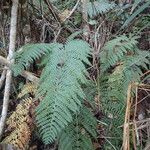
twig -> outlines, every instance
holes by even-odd
[[[3,70],[2,75],[1,73],[0,84],[0,89],[1,89],[5,80],[6,74],[6,70]]]
[[[54,8],[52,4],[51,4],[49,0],[44,0],[44,1],[47,5],[49,10],[52,14],[55,19],[56,19],[61,27],[62,24],[61,19],[60,19],[58,14],[56,13]]]
[[[69,14],[64,20],[63,22],[64,22],[68,19],[69,19],[76,9],[80,1],[80,0],[77,1],[77,2]]]
[[[137,123],[135,123],[135,119],[133,123],[134,127],[136,136],[137,144],[138,145],[140,145],[140,142],[139,135],[137,127]]]
[[[131,94],[132,84],[130,84],[128,88],[127,95],[127,103],[125,117],[124,125],[123,138],[123,150],[129,150],[130,149],[129,142],[129,131],[130,133],[129,128],[130,115],[131,101]]]
[[[88,16],[87,7],[87,3],[90,1],[88,0],[81,0],[82,4],[82,15],[84,26],[83,24],[85,32],[84,31],[83,35],[86,41],[90,40],[89,39],[90,28],[88,22]]]
[[[137,150],[136,145],[136,139],[135,135],[136,137],[134,130],[134,126],[132,126],[132,132],[133,142],[134,150]]]
[[[150,85],[148,84],[144,84],[134,83],[133,86],[136,87],[137,86],[143,88],[150,88]]]
[[[39,78],[34,75],[30,72],[26,71],[22,71],[22,73],[20,75],[33,82],[37,84],[39,82]],[[11,67],[11,65],[7,59],[1,56],[0,57],[0,63],[9,67],[10,69]]]
[[[93,53],[97,54],[95,55],[99,54],[99,50],[100,50],[98,47],[98,43],[96,42],[100,39],[97,39],[98,37],[99,32],[98,34],[100,28],[101,28],[104,22],[104,19],[101,24],[100,22],[100,24],[96,30],[94,37],[95,37],[95,43],[94,41],[95,45],[96,46],[94,46],[96,50],[97,51]]]
[[[0,56],[0,64],[2,64],[8,66],[10,65],[7,59],[2,56]]]
[[[9,40],[10,38],[9,49],[9,53],[7,58],[10,63],[13,63],[14,60],[13,59],[12,60],[15,49],[16,35],[17,18],[18,8],[18,0],[12,0],[12,2],[11,17],[10,34]],[[11,84],[12,76],[12,72],[9,68],[6,73],[5,92],[4,90],[4,92],[3,105],[1,117],[0,122],[0,138],[2,138],[2,136],[4,128],[7,115],[9,100]]]
[[[137,112],[138,99],[138,87],[135,88],[136,92],[136,96],[135,94],[136,98],[135,99],[135,103],[134,116],[134,120],[135,120]]]
[[[62,27],[60,27],[56,35],[55,34],[54,42],[56,42],[58,37],[59,37],[60,34],[62,30]]]
[[[111,145],[114,150],[117,150],[113,144],[106,138],[104,139]]]
[[[21,74],[22,76],[31,81],[35,83],[36,84],[40,83],[39,82],[39,78],[35,76],[34,77],[34,73],[33,75],[32,73],[27,71],[23,71]]]

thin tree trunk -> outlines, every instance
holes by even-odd
[[[85,30],[83,34],[84,37],[87,42],[89,40],[89,36],[90,30],[88,23],[88,16],[87,7],[87,3],[90,1],[88,0],[81,0],[82,4],[82,11],[83,25],[83,30]]]
[[[3,71],[0,78],[0,89],[1,89],[4,83],[6,75],[6,70],[3,70]]]
[[[9,53],[7,58],[10,63],[12,64],[15,61],[11,58],[13,58],[14,50],[15,52],[16,35],[17,21],[18,5],[18,0],[12,0],[13,5],[12,3],[11,17],[10,34],[9,40],[10,38],[9,49]],[[1,117],[0,122],[0,138],[2,138],[2,136],[4,128],[7,115],[9,100],[11,84],[12,76],[12,72],[9,68],[6,73],[5,92],[4,90],[4,92],[3,105]]]

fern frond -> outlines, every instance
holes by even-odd
[[[75,118],[71,124],[67,127],[65,129],[61,134],[59,141],[59,150],[94,150],[94,148],[91,140],[92,136],[94,138],[96,138],[96,120],[93,116],[93,115],[89,109],[85,107],[84,107],[80,109],[82,110],[81,111],[79,115],[75,117]]]
[[[138,36],[137,38],[137,36],[131,37],[133,36],[128,37],[124,35],[121,36],[107,42],[103,48],[103,50],[100,55],[101,61],[101,68],[102,72],[106,71],[108,69],[112,66],[117,65],[117,63],[119,63],[124,57],[126,55],[130,54],[130,55],[135,53],[135,47],[138,42],[137,41]]]
[[[102,74],[101,79],[101,84],[100,82],[101,87],[100,91],[101,95],[102,109],[104,113],[105,113],[107,117],[102,120],[109,126],[107,135],[109,135],[115,138],[116,136],[116,138],[120,137],[120,139],[116,139],[109,141],[114,145],[119,149],[120,149],[119,144],[121,147],[122,129],[119,127],[122,126],[124,120],[123,120],[125,112],[126,98],[127,88],[130,82],[137,81],[135,82],[140,81],[140,78],[143,73],[142,70],[143,69],[147,70],[148,68],[150,57],[150,53],[145,51],[140,51],[137,47],[137,38],[139,37],[133,36],[135,37],[131,36],[128,37],[124,35],[121,36],[107,42],[103,48],[103,50],[101,53],[100,57]],[[110,69],[114,68],[112,71],[112,73],[110,73]]]
[[[131,21],[134,21],[132,20],[136,18],[135,17],[141,13],[142,11],[150,6],[150,1],[147,1],[147,2],[138,8],[135,12],[131,14],[132,15],[128,17],[128,18],[122,26],[121,29],[122,29],[128,26]]]
[[[30,140],[31,134],[31,132],[33,128],[33,121],[29,114],[30,108],[32,104],[32,98],[26,98],[19,104],[18,104],[16,109],[8,119],[6,123],[8,126],[7,128],[12,131],[11,132],[2,142],[3,143],[10,144],[16,147],[16,148],[24,150],[27,149]]]
[[[33,63],[33,61],[42,57],[42,56],[50,53],[52,49],[54,49],[56,46],[59,47],[58,42],[57,44],[55,43],[50,44],[42,43],[40,44],[31,44],[23,46],[17,53],[16,51],[15,58],[15,63],[12,68],[13,68],[14,74],[15,75],[17,76],[18,75],[24,70],[32,63]],[[61,48],[61,45],[60,46]]]
[[[124,79],[124,75],[122,71],[123,71],[123,65],[120,65],[115,68],[113,73],[111,74],[109,74],[107,81],[100,83],[103,84],[104,89],[103,87],[103,89],[101,88],[102,92],[101,90],[102,102],[102,107],[103,107],[106,114],[112,113],[111,114],[112,116],[116,116],[117,115],[118,117],[118,112],[120,112],[122,106],[124,107],[124,103],[123,101],[125,98],[126,94],[123,83],[125,82],[123,81],[127,82],[128,81]],[[122,105],[121,107],[118,108],[118,106],[117,104]],[[117,108],[119,109],[115,109]]]
[[[123,110],[125,104],[124,101],[126,97],[126,94],[127,88],[130,82],[137,81],[139,81],[142,74],[142,68],[147,69],[147,65],[149,65],[149,63],[150,53],[142,51],[137,55],[138,54],[131,56],[125,57],[125,61],[114,69],[113,73],[108,75],[107,77],[109,78],[100,84],[104,86],[102,87],[101,88],[102,104],[106,106],[103,106],[104,110],[109,112],[110,113],[114,116],[115,116],[121,111],[119,110]],[[104,76],[106,76],[105,73]],[[117,105],[119,104],[120,106]],[[114,110],[113,109],[114,106]],[[113,104],[114,102],[114,105]]]
[[[31,135],[30,128],[25,122],[18,128],[16,128],[13,132],[12,131],[10,135],[5,138],[5,139],[1,142],[6,144],[10,144],[12,145],[18,149],[25,150],[29,147],[28,146],[30,139]]]
[[[90,64],[87,58],[90,52],[90,47],[86,42],[79,40],[74,40],[66,43],[62,49],[58,47],[53,51],[51,53],[48,57],[49,57],[48,61],[42,73],[40,80],[40,86],[38,90],[38,95],[44,97],[43,100],[37,108],[36,111],[37,119],[37,123],[40,128],[40,132],[44,142],[49,143],[53,142],[58,135],[61,131],[63,129],[72,121],[72,115],[78,111],[81,105],[81,101],[85,96],[81,88],[81,83],[84,84],[87,82],[86,78],[87,72],[84,63]]]
[[[148,66],[150,65],[150,52],[146,51],[138,51],[138,53],[132,56],[126,58],[125,61],[125,66],[126,66],[125,70],[129,69],[130,68],[131,68],[136,71],[138,71],[138,68],[141,67],[144,69],[148,70]]]
[[[97,16],[99,14],[103,14],[107,12],[115,7],[115,3],[111,2],[111,3],[107,0],[97,0],[93,2],[88,2],[87,6],[88,14],[90,17],[91,18]]]
[[[118,150],[120,149],[119,145],[121,144],[122,134],[122,128],[119,126],[122,126],[124,120],[125,106],[126,91],[127,87],[123,83],[128,84],[129,82],[127,77],[127,80],[124,76],[123,71],[124,66],[121,64],[115,68],[112,74],[108,74],[108,73],[103,74],[104,78],[103,76],[100,80],[100,85],[102,85],[100,90],[101,96],[101,105],[102,110],[106,117],[102,119],[103,123],[104,121],[106,125],[107,124],[106,128],[107,136],[113,137],[113,139],[110,139],[110,141],[116,148]],[[110,143],[106,144],[107,145]],[[109,146],[110,148],[110,145]]]
[[[28,119],[30,118],[29,115],[29,109],[31,106],[32,102],[32,98],[31,97],[29,98],[25,98],[24,101],[23,99],[21,103],[17,105],[16,109],[8,119],[6,123],[7,124],[9,128],[18,128],[23,122],[27,122],[31,120]]]
[[[31,82],[28,82],[28,83],[24,85],[21,91],[18,95],[18,98],[20,98],[26,95],[27,94],[31,94],[35,96],[35,94],[37,90],[37,85]]]

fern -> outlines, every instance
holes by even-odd
[[[41,64],[43,64],[44,68],[41,75],[40,80],[39,88],[38,86],[37,96],[43,97],[42,101],[36,110],[36,116],[37,124],[40,129],[40,133],[45,144],[53,142],[61,131],[72,121],[72,116],[79,111],[81,104],[81,99],[84,99],[85,96],[83,90],[82,92],[81,84],[86,84],[87,82],[86,76],[88,75],[85,67],[85,63],[89,65],[88,57],[90,53],[90,49],[89,45],[85,42],[81,40],[72,40],[63,45],[58,43],[46,44],[42,44],[28,45],[22,48],[22,51],[16,53],[16,62],[14,66],[14,70],[15,74],[21,73],[25,69],[36,59],[42,58]]]
[[[111,2],[111,3],[107,0],[97,0],[93,2],[88,2],[87,7],[89,17],[92,18],[98,15],[98,14],[102,14],[107,12],[113,8],[115,7],[115,3]]]
[[[129,36],[129,39],[127,36],[123,35],[107,42],[103,48],[103,51],[101,53],[101,68],[102,72],[104,72],[111,67],[115,65],[117,65],[117,63],[121,61],[122,58],[129,53],[131,53],[131,54],[135,52],[135,46],[138,42],[137,41],[138,37],[136,35],[135,37]]]
[[[141,13],[142,11],[150,6],[150,1],[148,1],[141,6],[133,13],[132,12],[131,16],[128,17],[128,18],[124,23],[121,28],[122,29],[128,26],[131,21],[134,21],[132,20],[136,18],[135,17]]]
[[[31,97],[30,97],[22,100],[20,104],[18,104],[16,109],[8,119],[6,123],[8,125],[7,130],[11,131],[11,132],[2,142],[2,143],[11,144],[17,148],[18,149],[26,150],[29,145],[29,142],[31,137],[31,133],[33,129],[33,118],[30,117],[33,115],[30,111],[31,111],[31,108],[33,100]]]
[[[33,63],[34,60],[38,59],[44,55],[49,54],[53,48],[54,49],[57,45],[58,48],[58,42],[56,45],[55,43],[49,44],[42,43],[40,44],[31,44],[23,46],[17,53],[16,51],[15,58],[15,64],[12,66],[14,73],[15,76],[19,75],[22,71],[26,69],[31,63]]]
[[[61,134],[59,141],[59,150],[94,150],[94,148],[91,140],[92,136],[94,138],[96,138],[96,120],[93,116],[93,115],[89,109],[84,106],[81,110],[80,114],[77,116],[75,118],[71,124],[67,127],[66,128]]]
[[[50,56],[49,60],[44,69],[41,76],[40,82],[40,86],[38,90],[39,95],[44,97],[43,101],[40,104],[36,111],[37,117],[37,122],[40,128],[40,130],[43,140],[47,143],[53,142],[62,129],[66,127],[68,123],[72,121],[72,114],[77,112],[81,106],[81,102],[79,98],[84,99],[84,94],[81,88],[80,83],[86,83],[85,75],[87,74],[85,66],[82,62],[89,63],[87,58],[90,50],[89,46],[85,42],[77,40],[69,42],[65,44],[63,49],[55,49]]]
[[[121,144],[122,130],[123,129],[119,126],[122,126],[124,118],[126,101],[125,103],[126,97],[127,87],[131,81],[140,81],[140,78],[142,74],[142,69],[148,69],[149,61],[150,57],[150,53],[146,51],[142,51],[138,50],[136,44],[137,44],[136,37],[132,37],[121,36],[121,37],[114,39],[110,41],[104,46],[103,51],[101,57],[101,68],[102,72],[101,81],[100,86],[101,84],[101,92],[100,90],[101,95],[102,109],[105,114],[106,114],[107,118],[104,119],[104,122],[109,125],[108,132],[107,136],[108,135],[113,137],[117,139],[111,140],[111,143],[117,147]],[[114,68],[110,74],[110,68],[111,70],[113,66]],[[117,138],[120,137],[119,141]]]
[[[18,95],[18,98],[21,98],[28,94],[30,94],[34,96],[35,96],[35,94],[37,90],[37,85],[33,84],[35,83],[29,82],[27,83],[26,83],[23,87],[21,91]]]

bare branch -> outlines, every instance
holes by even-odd
[[[8,66],[10,65],[8,60],[2,56],[0,56],[0,64],[2,64]]]
[[[3,70],[2,75],[1,73],[0,84],[0,89],[1,89],[5,80],[6,74],[6,70]]]
[[[89,39],[90,28],[88,22],[88,16],[87,7],[87,3],[90,1],[88,0],[81,0],[82,4],[82,14],[83,22],[84,26],[83,24],[85,32],[84,31],[83,35],[86,41],[90,40]]]
[[[21,74],[22,76],[31,81],[35,83],[36,84],[40,83],[39,82],[39,78],[35,76],[35,75],[30,72],[26,71],[23,71]]]
[[[59,15],[54,11],[56,11],[53,6],[50,2],[49,0],[44,0],[44,1],[48,7],[49,10],[53,16],[58,22],[61,27],[62,23],[60,18]]]
[[[69,19],[76,9],[80,1],[81,0],[78,0],[74,7],[73,8],[70,13],[64,20],[64,22],[68,19]]]
[[[31,73],[27,71],[23,71],[20,75],[21,75],[27,79],[37,84],[38,84],[39,80],[40,79]],[[0,63],[4,65],[9,67],[10,69],[11,67],[11,66],[8,60],[2,56],[0,56]]]

